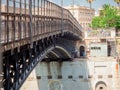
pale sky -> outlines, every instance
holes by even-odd
[[[92,4],[92,8],[95,8],[93,9],[98,10],[98,8],[102,7],[103,4],[108,4],[116,6],[118,5],[113,1],[115,0],[94,0],[94,2]],[[87,3],[87,0],[74,0],[74,4],[80,5],[81,6],[85,6],[89,7],[89,3]],[[67,6],[72,5],[73,0],[63,0],[64,4],[63,2],[63,6]],[[61,5],[61,0],[48,0],[51,1],[57,4]]]

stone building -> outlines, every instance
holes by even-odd
[[[89,28],[89,24],[91,23],[92,19],[95,15],[95,10],[94,9],[90,9],[90,8],[84,6],[80,6],[74,5],[75,6],[70,6],[64,7],[67,9],[72,13],[74,17],[78,20],[79,24],[81,24],[81,26],[82,26],[84,30],[88,30]]]
[[[81,56],[79,57],[86,55],[86,56],[90,56],[90,49],[91,49],[90,47],[91,43],[107,43],[107,56],[115,56],[117,55],[116,50],[116,32],[114,28],[111,28],[107,30],[102,29],[96,30],[92,30],[89,26],[89,25],[92,21],[92,19],[95,15],[95,10],[84,6],[77,6],[76,5],[72,6],[64,7],[67,9],[71,12],[81,25],[83,27],[84,31],[84,39],[82,41],[78,42],[77,46],[79,51],[78,56]],[[82,54],[84,51],[84,55]]]

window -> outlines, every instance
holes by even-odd
[[[101,50],[101,47],[91,47],[91,50]]]

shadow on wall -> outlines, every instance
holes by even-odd
[[[27,81],[25,82],[22,88],[20,89],[23,90],[109,90],[111,89],[107,89],[107,84],[103,81],[102,80],[101,76],[99,76],[99,80],[95,75],[95,73],[100,72],[98,69],[94,69],[94,62],[92,62],[85,60],[76,60],[72,61],[61,61],[63,62],[53,61],[49,62],[43,61],[38,64],[32,73],[32,75],[27,78],[31,78],[26,80],[29,80]],[[26,82],[28,83],[26,84],[25,84]]]
[[[80,46],[80,52],[79,50],[80,54],[80,57],[85,57],[86,56],[85,51],[85,47],[84,46]]]
[[[85,61],[63,61],[61,62],[53,61],[51,62],[42,62],[38,64],[40,65],[36,67],[37,78],[38,77],[42,77],[39,79],[37,79],[39,85],[37,86],[39,86],[39,90],[93,90],[91,86],[92,86],[91,83],[90,79],[91,77],[88,70],[90,70],[87,67],[87,62]]]

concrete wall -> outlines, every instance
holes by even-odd
[[[90,46],[90,55],[91,57],[95,56],[95,57],[97,56],[102,57],[100,56],[105,57],[103,56],[107,57],[108,55],[108,50],[107,43],[91,43]]]
[[[120,88],[118,87],[119,89],[115,89],[116,85],[116,83],[118,79],[116,79],[116,75],[118,75],[116,72],[116,62],[114,61],[109,60],[103,61],[103,57],[102,59],[98,59],[97,61],[91,60],[80,60],[76,59],[72,62],[67,62],[69,61],[58,63],[60,62],[52,62],[48,63],[44,62],[39,63],[33,72],[33,77],[29,76],[34,79],[33,80],[34,83],[28,83],[31,81],[26,81],[22,88],[20,89],[22,90],[95,90],[96,83],[97,83],[100,81],[104,82],[106,85],[107,90],[120,90]],[[98,85],[100,86],[101,85],[102,87],[102,84]],[[27,87],[31,87],[28,89],[27,88]],[[36,73],[36,78],[35,76]],[[113,58],[112,60],[114,60]],[[105,90],[104,88],[103,90]]]

